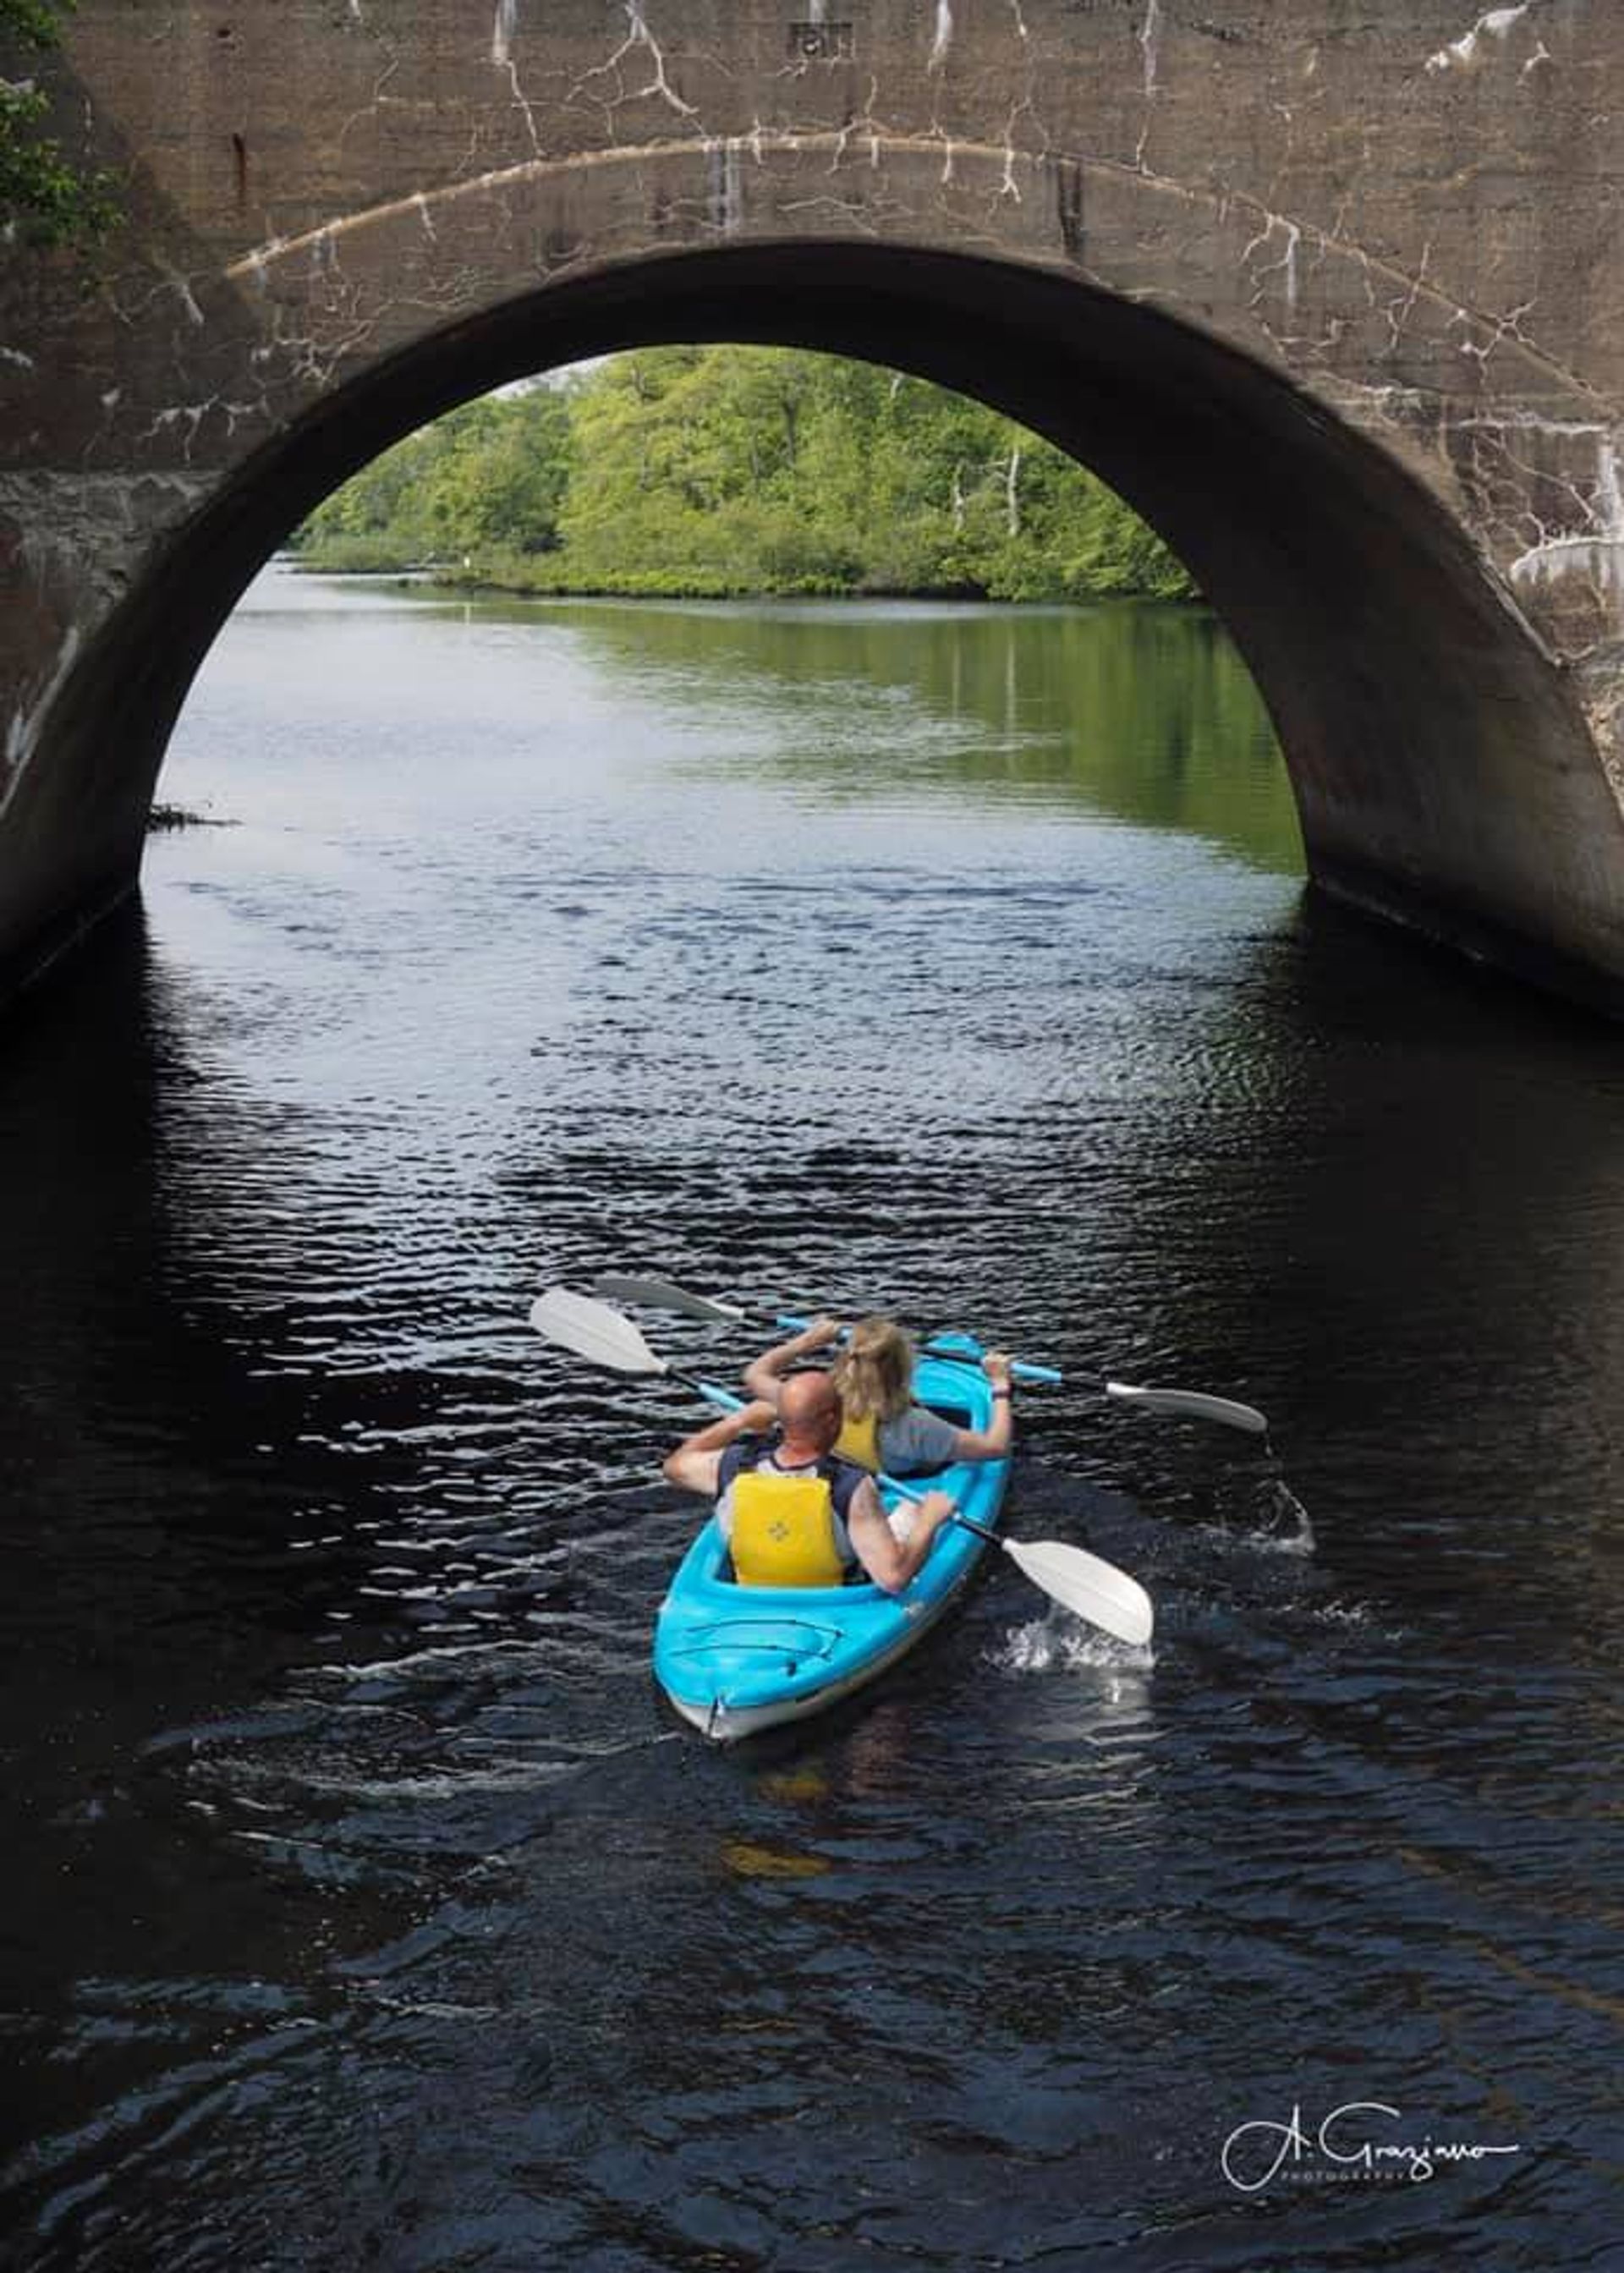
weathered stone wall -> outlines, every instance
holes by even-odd
[[[1330,888],[1579,993],[1624,1003],[1623,503],[1617,454],[1624,391],[1624,266],[1616,214],[1624,114],[1624,17],[1596,0],[1533,0],[1479,13],[1448,0],[718,0],[81,1],[61,78],[64,134],[129,177],[130,226],[95,263],[10,249],[0,281],[0,961],[22,972],[130,884],[167,731],[207,641],[264,553],[331,484],[424,415],[538,364],[649,337],[782,338],[870,353],[976,389],[1085,455],[1180,545],[1240,638],[1282,731],[1315,874]]]

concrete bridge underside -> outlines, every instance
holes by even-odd
[[[775,341],[866,355],[981,395],[1074,452],[1146,514],[1188,560],[1244,649],[1281,733],[1314,879],[1332,892],[1616,1012],[1624,1008],[1624,498],[1617,460],[1624,383],[1624,259],[1615,211],[1624,169],[1624,23],[1590,0],[1530,0],[1484,13],[1423,0],[254,0],[210,8],[83,0],[61,73],[62,134],[128,180],[128,225],[94,260],[9,249],[0,280],[0,972],[26,979],[131,887],[166,740],[202,655],[265,555],[334,484],[421,420],[506,379],[612,348],[664,340]]]

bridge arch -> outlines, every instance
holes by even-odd
[[[867,356],[973,394],[1035,427],[1109,480],[1188,561],[1247,656],[1286,751],[1312,874],[1329,891],[1611,1009],[1624,1007],[1624,811],[1610,773],[1614,644],[1624,644],[1624,526],[1610,397],[1572,345],[1533,335],[1505,244],[1475,271],[1472,236],[1350,230],[1351,184],[1373,202],[1370,166],[1336,145],[1335,210],[1291,206],[1251,161],[1288,66],[1321,104],[1351,101],[1358,41],[1392,79],[1407,11],[1349,33],[1338,5],[1310,0],[1281,56],[1175,10],[1067,11],[1040,1],[912,56],[917,10],[879,9],[872,26],[805,24],[788,66],[747,8],[704,0],[705,32],[661,41],[652,6],[573,6],[522,56],[527,11],[502,8],[486,54],[460,5],[305,11],[294,58],[276,48],[286,11],[243,0],[227,38],[206,11],[183,5],[138,57],[113,0],[87,0],[71,38],[80,93],[142,162],[123,272],[96,311],[60,277],[35,292],[32,349],[0,357],[11,446],[0,461],[0,579],[14,605],[0,634],[0,964],[20,974],[131,885],[163,745],[202,654],[254,569],[306,510],[366,459],[426,418],[508,378],[617,348],[669,340],[775,341]],[[1566,25],[1567,49],[1523,56],[1512,34],[1416,56],[1403,99],[1478,149],[1516,92],[1485,92],[1503,53],[1537,92],[1589,34]],[[851,48],[867,39],[897,62],[884,115]],[[179,43],[202,92],[176,116],[164,45]],[[223,128],[276,88],[275,169],[258,126]],[[626,34],[595,52],[598,14]]]

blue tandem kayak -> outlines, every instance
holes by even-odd
[[[960,1594],[984,1550],[984,1540],[956,1522],[939,1529],[924,1565],[900,1594],[891,1595],[871,1582],[817,1588],[744,1587],[732,1580],[725,1542],[713,1516],[705,1525],[678,1568],[656,1619],[654,1656],[655,1677],[678,1714],[717,1741],[728,1742],[822,1711],[876,1677],[917,1643]],[[935,1344],[961,1343],[971,1362],[924,1355],[917,1363],[913,1396],[962,1427],[984,1429],[992,1416],[991,1384],[973,1358],[979,1347],[968,1337],[935,1336]],[[947,1491],[968,1518],[991,1528],[997,1523],[1010,1472],[1007,1459],[955,1466],[915,1482]],[[887,1509],[897,1497],[881,1486]]]

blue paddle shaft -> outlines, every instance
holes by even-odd
[[[962,1344],[952,1346],[928,1341],[921,1346],[925,1354],[973,1364],[977,1363],[982,1352],[979,1346],[970,1347],[970,1338],[965,1337]],[[1022,1361],[1013,1361],[1011,1367],[1012,1376],[1018,1380],[1050,1385],[1060,1384],[1064,1376],[1057,1369]],[[804,1330],[812,1322],[805,1315],[779,1314],[777,1324],[781,1328],[794,1332]]]

